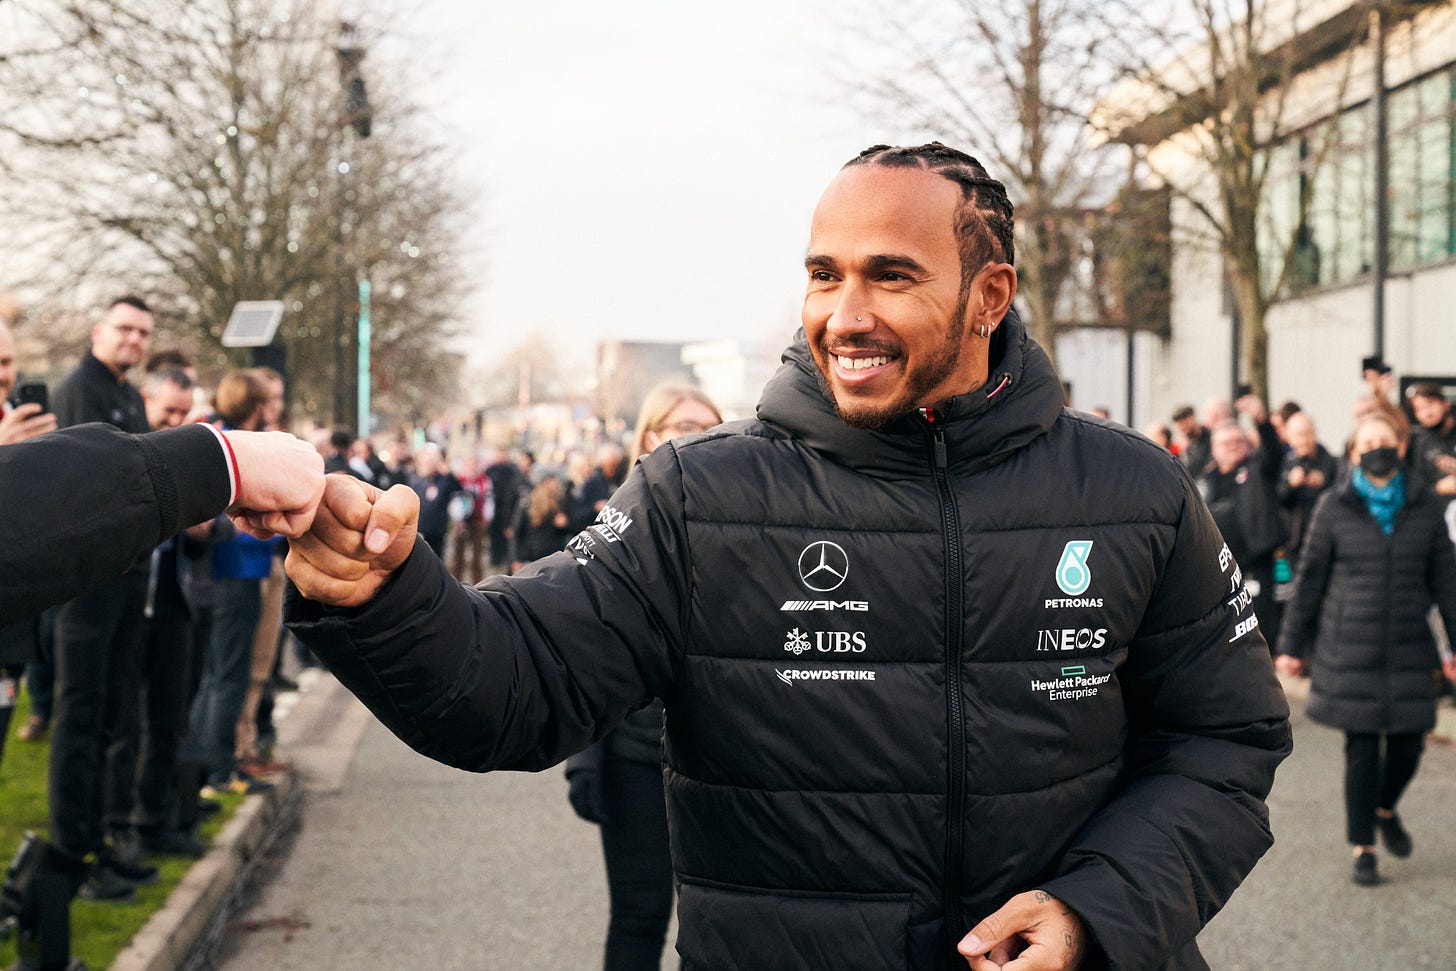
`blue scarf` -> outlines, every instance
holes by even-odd
[[[1384,487],[1377,487],[1370,482],[1361,469],[1357,467],[1351,477],[1351,484],[1356,493],[1362,497],[1371,514],[1377,521],[1385,535],[1393,535],[1395,518],[1406,502],[1405,485],[1405,475],[1403,471],[1398,471]]]

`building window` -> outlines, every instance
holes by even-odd
[[[1343,284],[1370,272],[1374,262],[1374,105],[1366,103],[1344,111],[1332,125],[1326,123],[1284,141],[1270,150],[1260,242],[1267,282],[1272,286],[1280,271],[1285,247],[1294,241],[1290,269],[1280,296],[1289,296],[1306,287]],[[1393,271],[1408,270],[1456,256],[1456,70],[1449,68],[1395,90],[1388,95],[1390,217],[1389,264]],[[1307,187],[1310,196],[1302,227],[1299,223],[1300,191]]]
[[[1452,238],[1453,122],[1453,85],[1456,81],[1456,72],[1446,70],[1395,90],[1389,96],[1390,190],[1390,263],[1392,270],[1403,270],[1438,261],[1456,253]]]

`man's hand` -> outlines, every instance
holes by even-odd
[[[11,409],[0,422],[0,445],[14,444],[53,430],[57,427],[57,419],[53,413],[43,413],[41,405],[34,402],[28,402]]]
[[[1235,401],[1234,405],[1237,412],[1247,417],[1256,424],[1262,424],[1266,421],[1268,416],[1265,404],[1257,395],[1249,394],[1240,397]]]
[[[1295,465],[1289,471],[1287,478],[1287,483],[1290,488],[1296,489],[1301,487],[1305,484],[1308,474],[1302,466]]]
[[[338,473],[325,476],[324,494],[308,533],[290,540],[290,551],[285,562],[286,572],[304,597],[333,606],[354,607],[370,601],[395,568],[402,564],[414,546],[419,512],[419,496],[406,485],[394,485],[387,493],[350,475]]]
[[[324,490],[323,461],[315,448],[297,437],[283,432],[228,431],[224,433],[237,463],[239,490],[230,514],[238,528],[259,538],[270,538],[274,535],[299,536],[309,529]]]
[[[1278,673],[1289,677],[1300,677],[1304,672],[1304,663],[1302,659],[1286,654],[1275,655],[1274,662],[1275,669]]]
[[[1365,369],[1362,373],[1362,377],[1372,396],[1383,402],[1389,402],[1396,385],[1395,374],[1391,371],[1380,372],[1374,369]]]
[[[957,946],[974,971],[1072,971],[1080,966],[1087,949],[1088,933],[1080,917],[1057,898],[1041,889],[1016,895],[996,912],[982,920]]]

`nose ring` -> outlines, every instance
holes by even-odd
[[[863,318],[860,316],[856,316],[856,321],[858,322],[862,322]]]

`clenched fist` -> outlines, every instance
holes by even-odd
[[[419,500],[414,490],[398,484],[386,492],[351,476],[337,473],[325,476],[325,491],[310,529],[304,535],[290,539],[290,551],[285,562],[286,572],[304,597],[333,606],[356,607],[369,601],[391,574],[407,558],[414,545],[419,515]]]

